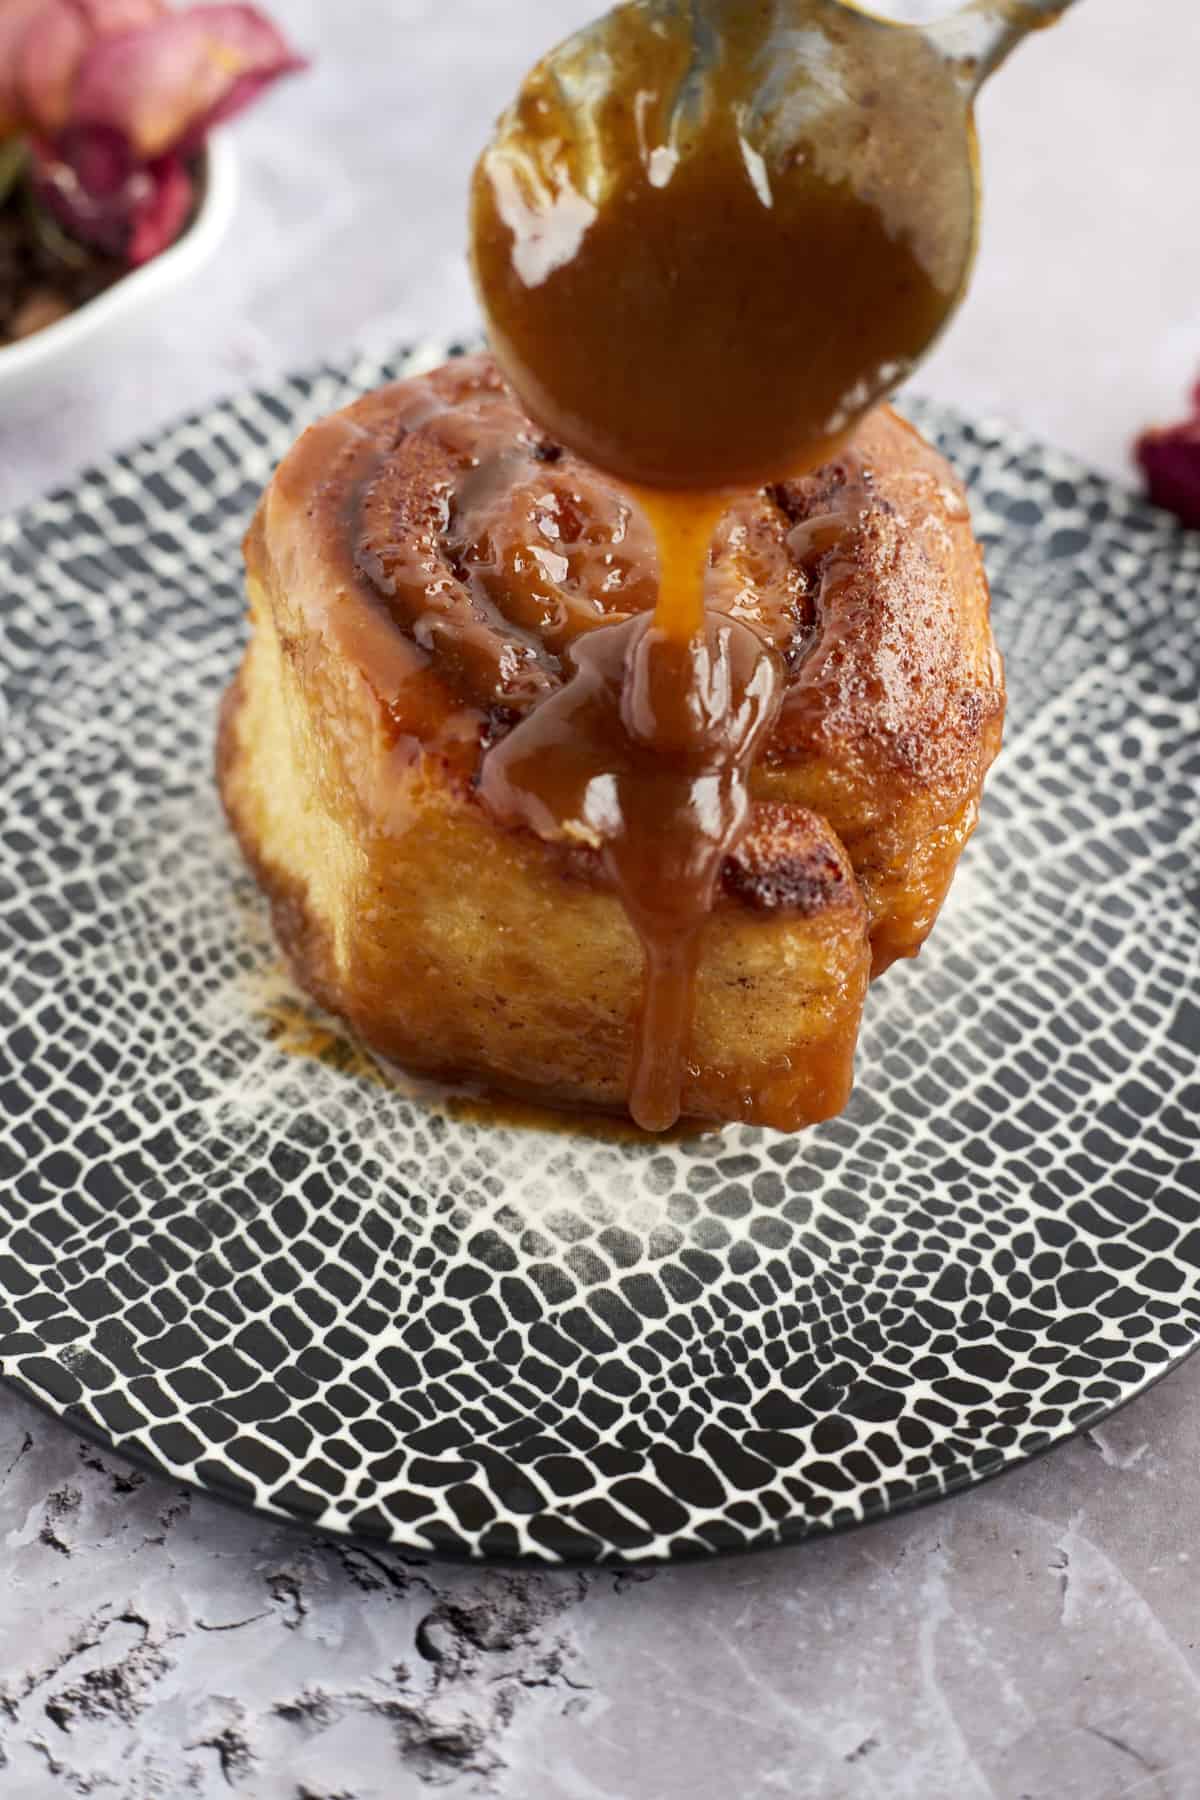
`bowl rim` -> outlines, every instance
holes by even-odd
[[[211,257],[231,225],[238,193],[237,167],[232,145],[219,134],[206,144],[204,189],[196,215],[182,236],[149,262],[124,275],[89,302],[24,341],[0,347],[0,388],[8,379],[24,376],[43,365],[50,365],[123,314],[182,283]]]

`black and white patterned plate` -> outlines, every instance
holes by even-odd
[[[0,527],[0,1370],[73,1424],[191,1484],[317,1525],[427,1549],[551,1559],[652,1558],[750,1546],[842,1527],[960,1488],[1026,1458],[1120,1405],[1200,1343],[1200,698],[1200,541],[1060,456],[1000,429],[918,409],[970,483],[995,587],[1012,697],[1008,745],[948,909],[919,964],[894,969],[870,996],[855,1099],[842,1119],[794,1138],[746,1128],[683,1143],[645,1144],[491,1125],[406,1099],[333,1039],[323,1038],[281,976],[262,907],[223,826],[210,771],[215,710],[244,636],[238,539],[260,488],[299,429],[387,372],[364,361],[221,404]]]

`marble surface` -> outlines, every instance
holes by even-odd
[[[875,1800],[1118,1800],[1200,1800],[1200,1364],[1186,1367],[1104,1426],[1048,1458],[950,1504],[802,1551],[639,1575],[461,1571],[306,1539],[131,1473],[9,1395],[0,1398],[0,1791],[21,1800],[81,1793],[119,1800],[394,1800],[431,1789],[512,1800]],[[0,419],[0,508],[20,503],[122,441],[219,392],[344,347],[470,327],[474,315],[461,257],[462,187],[482,129],[535,51],[593,8],[578,0],[277,0],[275,8],[318,64],[237,129],[245,188],[233,251],[69,392],[48,390]],[[1149,417],[1174,411],[1200,360],[1200,236],[1194,229],[1200,15],[1192,0],[1085,0],[1058,31],[1024,52],[984,101],[982,124],[990,210],[972,302],[922,376],[923,388],[968,408],[1002,412],[1120,475],[1128,437]]]

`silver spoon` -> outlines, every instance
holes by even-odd
[[[975,0],[944,18],[922,28],[924,35],[937,45],[972,94],[976,94],[983,83],[1031,33],[1055,24],[1076,0]]]

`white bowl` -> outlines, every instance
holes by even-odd
[[[0,347],[0,413],[17,394],[49,378],[58,379],[71,368],[95,356],[98,345],[128,327],[139,314],[190,278],[213,256],[231,223],[237,199],[237,168],[231,145],[218,136],[207,145],[205,193],[195,219],[179,240],[148,263],[121,278],[104,292],[60,321],[16,344]]]

